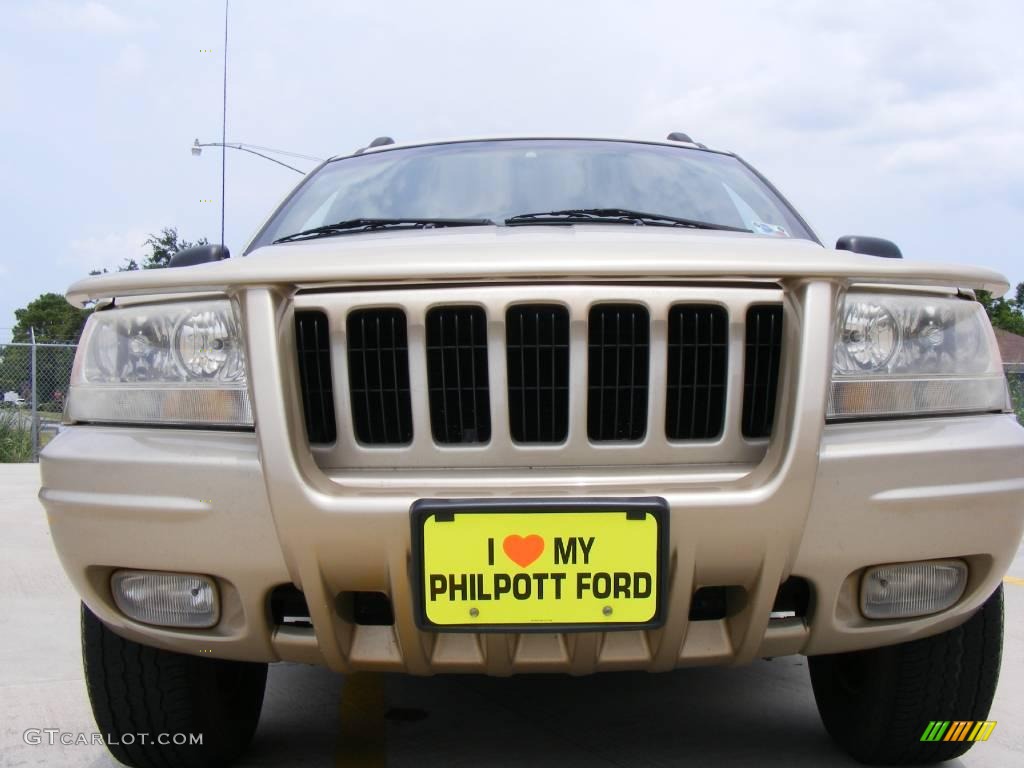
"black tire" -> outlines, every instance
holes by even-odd
[[[197,657],[157,649],[125,639],[112,632],[83,603],[82,608],[82,643],[85,678],[95,721],[112,755],[123,764],[137,768],[202,768],[228,765],[243,753],[253,737],[260,714],[268,665]],[[202,744],[157,744],[158,734],[202,734]],[[148,733],[145,744],[137,734]]]
[[[924,742],[920,740],[930,721],[986,721],[999,677],[1003,629],[1003,592],[1002,585],[966,623],[936,636],[883,648],[809,658],[809,669],[817,706],[826,729],[833,739],[858,761],[873,765],[902,765],[935,763],[957,758],[973,746],[971,741]]]

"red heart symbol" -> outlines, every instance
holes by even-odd
[[[507,556],[521,567],[525,568],[538,559],[544,550],[545,542],[541,536],[534,534],[523,537],[514,534],[506,537],[503,542],[503,549]]]

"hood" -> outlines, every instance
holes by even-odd
[[[242,258],[188,267],[108,274],[81,279],[70,287],[67,299],[76,304],[123,295],[207,291],[226,292],[249,285],[272,284],[300,288],[323,284],[345,286],[364,284],[531,280],[677,279],[779,281],[808,278],[898,284],[921,284],[979,288],[1002,294],[1009,286],[1003,276],[989,269],[879,258],[824,248],[810,241],[728,232],[656,227],[605,225],[545,225],[512,227],[476,227],[351,234],[263,247]]]

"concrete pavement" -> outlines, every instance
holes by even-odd
[[[623,673],[581,678],[534,676],[505,679],[453,676],[423,679],[392,675],[359,675],[347,678],[316,668],[290,664],[271,666],[265,706],[256,738],[244,766],[434,766],[681,766],[856,766],[833,746],[819,722],[803,657],[789,657],[733,669],[689,669],[661,675]],[[90,733],[95,730],[82,678],[78,628],[78,601],[59,565],[36,494],[39,482],[37,465],[0,465],[0,526],[0,742],[0,766],[117,766],[101,746],[26,745],[22,734],[31,727]],[[989,741],[975,746],[962,760],[947,765],[981,768],[1024,764],[1024,554],[1018,554],[1006,585],[1007,625],[1001,683],[990,718],[999,722]]]

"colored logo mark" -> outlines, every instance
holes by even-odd
[[[941,741],[987,741],[998,721],[930,721],[919,741],[928,741],[932,742]]]
[[[524,569],[538,559],[543,552],[545,545],[544,539],[540,535],[533,534],[523,537],[514,534],[506,537],[503,542],[503,548],[507,556]]]

